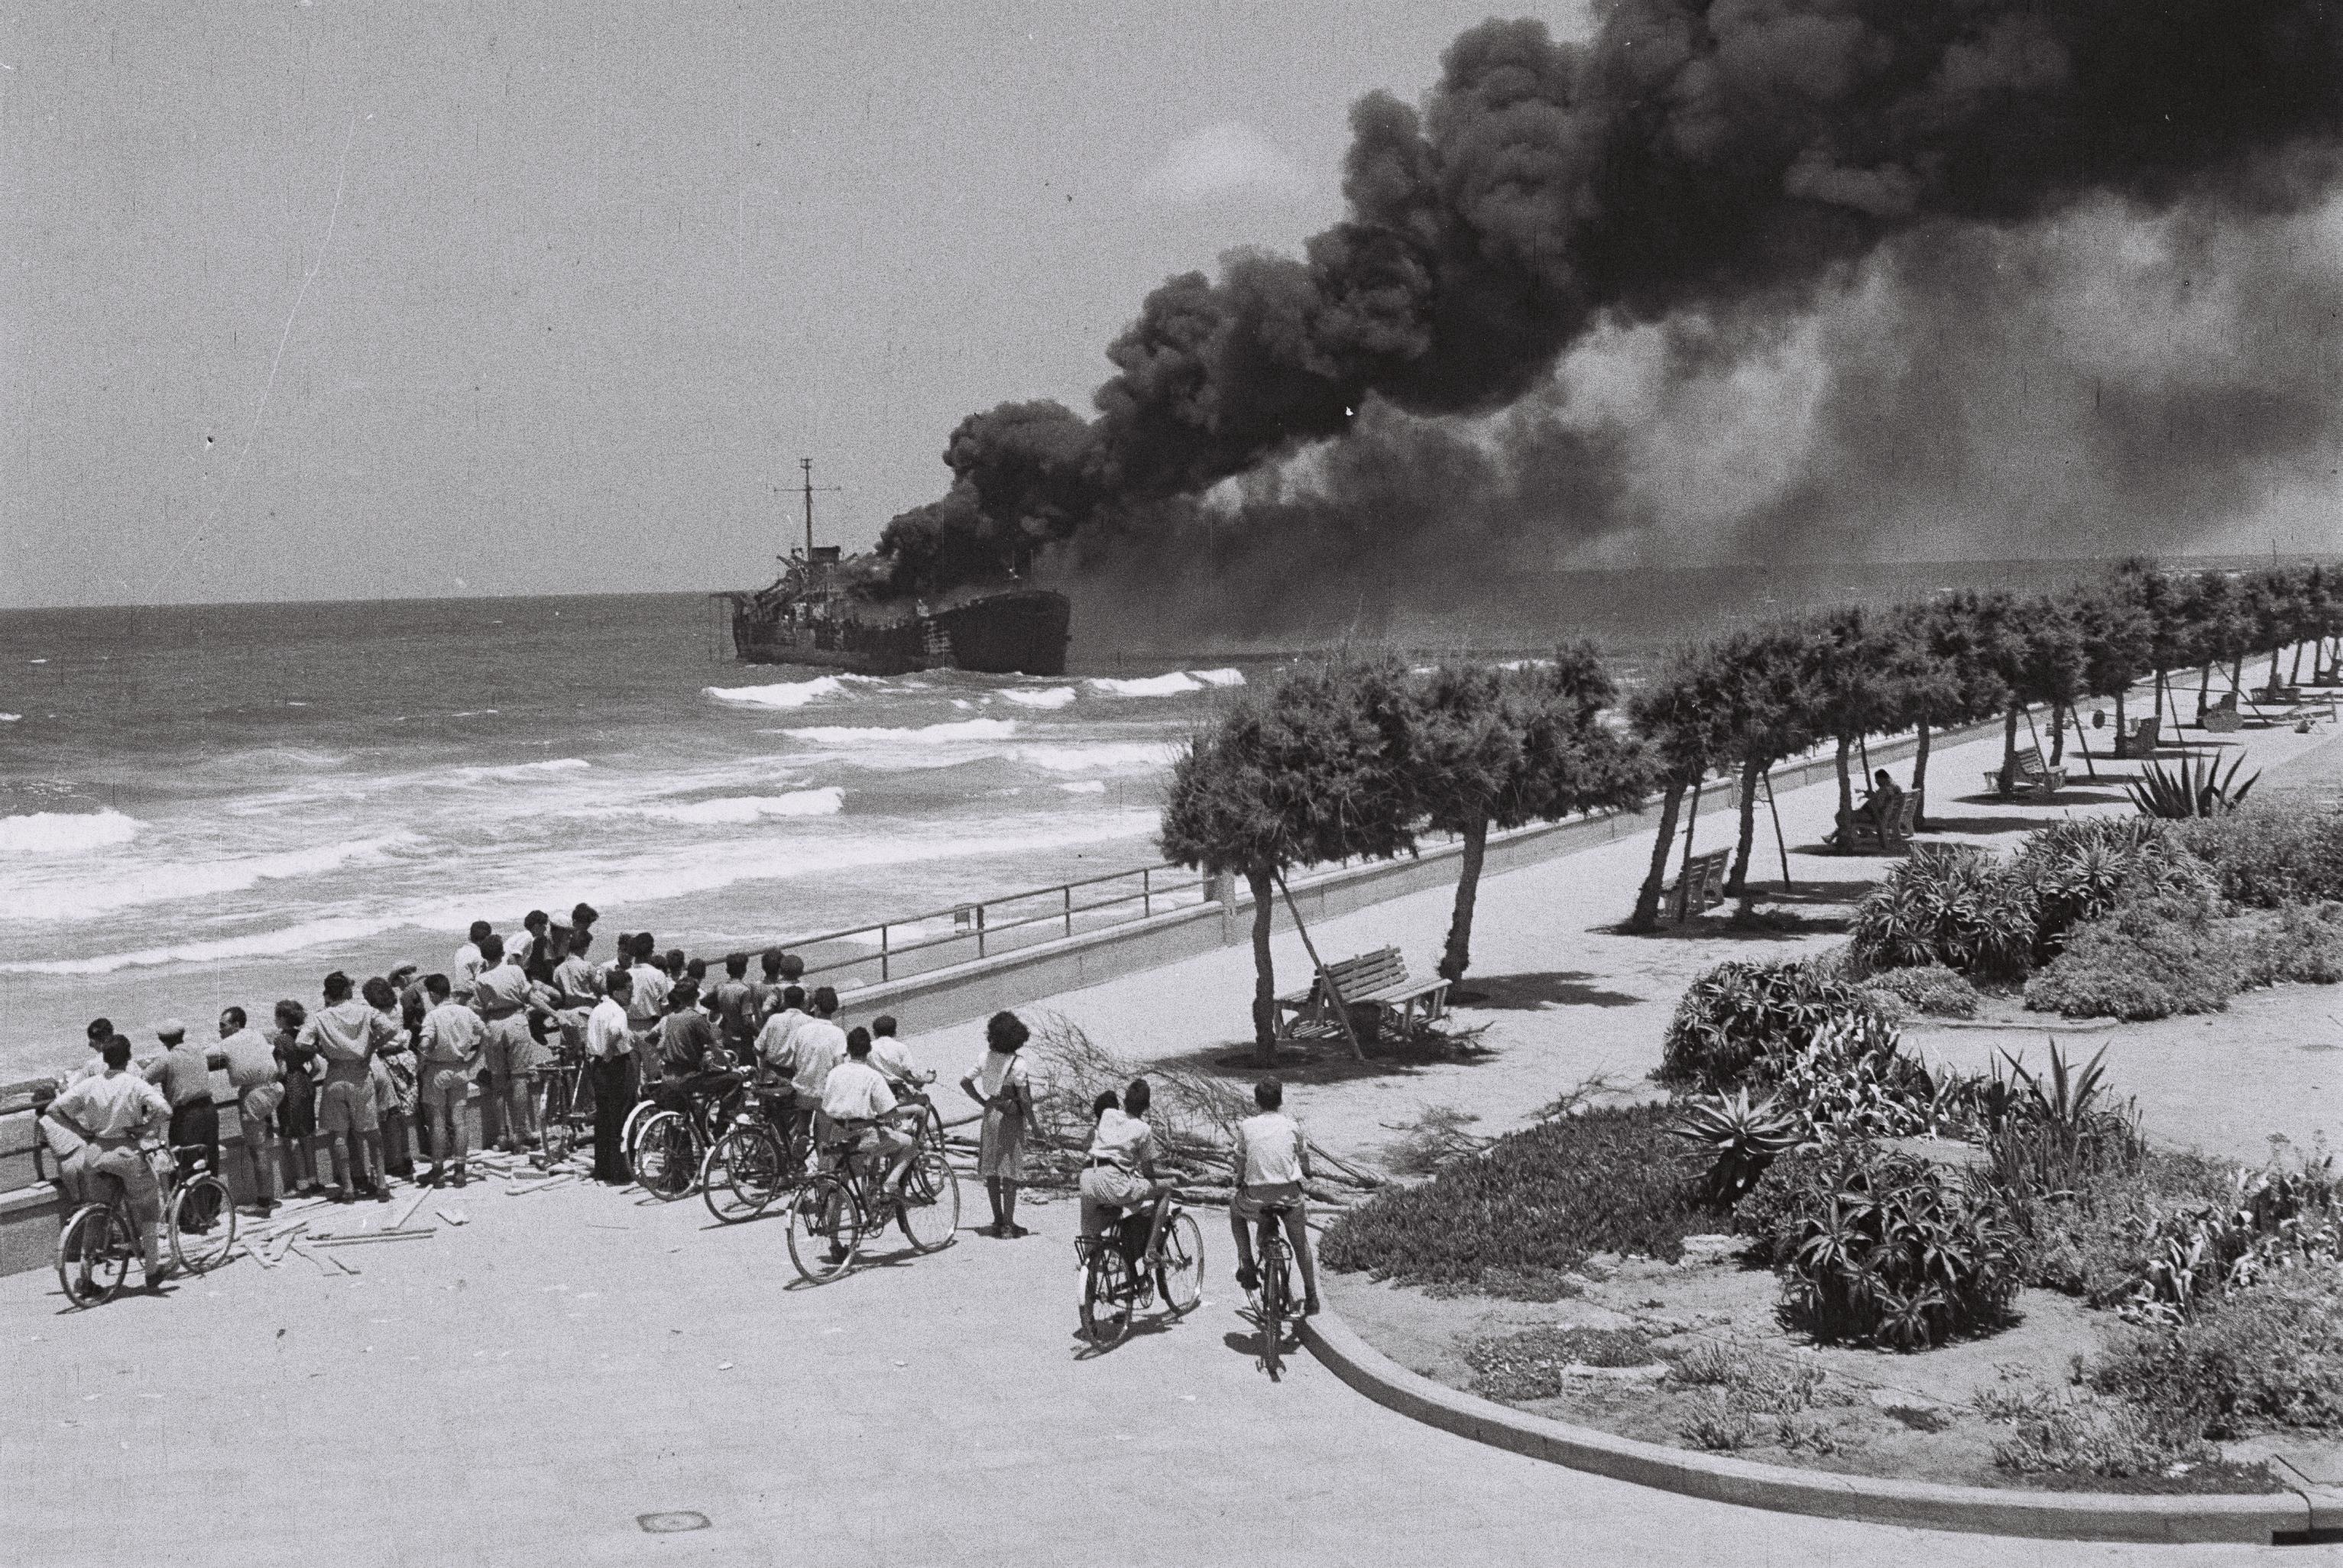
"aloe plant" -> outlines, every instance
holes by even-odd
[[[1715,1156],[1706,1179],[1714,1197],[1725,1204],[1735,1202],[1748,1191],[1775,1159],[1798,1144],[1802,1131],[1799,1120],[1769,1099],[1753,1104],[1745,1091],[1736,1091],[1731,1097],[1711,1096],[1688,1101],[1668,1131]]]
[[[2241,806],[2260,776],[2258,772],[2240,784],[2236,778],[2245,758],[2234,758],[2225,773],[2219,768],[2217,759],[2182,758],[2169,772],[2162,764],[2149,763],[2144,775],[2127,785],[2129,795],[2144,816],[2171,819],[2213,817],[2228,814]]]

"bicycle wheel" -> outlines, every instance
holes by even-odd
[[[699,1172],[702,1199],[712,1214],[722,1223],[738,1223],[761,1213],[781,1189],[780,1152],[767,1131],[752,1124],[734,1127],[710,1147]]]
[[[1156,1280],[1160,1297],[1173,1316],[1183,1316],[1201,1303],[1205,1263],[1201,1231],[1193,1218],[1184,1211],[1174,1211],[1166,1217],[1160,1240],[1156,1263]]]
[[[179,1269],[198,1275],[225,1261],[235,1245],[236,1217],[232,1196],[225,1182],[214,1173],[199,1173],[180,1187],[171,1204],[169,1239],[174,1261]]]
[[[571,1070],[558,1067],[547,1077],[538,1117],[541,1142],[541,1163],[549,1168],[568,1157],[575,1149],[578,1140],[578,1126],[573,1119],[577,1096],[578,1075]]]
[[[790,1195],[788,1215],[787,1243],[791,1261],[803,1279],[817,1284],[836,1279],[850,1267],[860,1242],[860,1216],[852,1193],[835,1176],[819,1175],[800,1184]]]
[[[921,1172],[924,1147],[905,1172],[899,1221],[902,1232],[915,1251],[922,1254],[934,1252],[952,1243],[960,1216],[960,1193],[956,1173],[945,1163],[933,1171]]]
[[[695,1134],[688,1121],[679,1112],[661,1111],[646,1119],[639,1130],[633,1168],[637,1181],[645,1191],[665,1201],[671,1201],[689,1195],[699,1171],[700,1152]]]
[[[622,1124],[619,1145],[631,1164],[635,1155],[638,1138],[644,1124],[652,1117],[659,1113],[656,1101],[646,1098],[638,1100],[628,1111]]]
[[[1129,1334],[1133,1312],[1132,1292],[1127,1264],[1114,1239],[1110,1235],[1097,1238],[1090,1245],[1081,1315],[1082,1332],[1095,1348],[1103,1351],[1118,1344]]]
[[[1284,1249],[1282,1241],[1264,1233],[1261,1249],[1261,1273],[1259,1324],[1262,1362],[1272,1382],[1281,1377],[1284,1327],[1283,1319],[1287,1309]]]
[[[56,1249],[56,1270],[63,1292],[76,1308],[87,1308],[110,1300],[124,1288],[136,1244],[119,1217],[108,1204],[86,1204],[74,1212],[60,1233]]]

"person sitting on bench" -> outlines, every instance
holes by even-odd
[[[1906,792],[1895,783],[1887,769],[1875,770],[1874,786],[1861,809],[1872,819],[1883,847],[1890,842],[1899,825],[1900,807]]]

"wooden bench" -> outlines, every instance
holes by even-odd
[[[1699,912],[1725,902],[1730,850],[1723,849],[1694,856],[1682,868],[1676,879],[1662,889],[1663,907],[1672,920],[1680,924]]]
[[[1918,795],[1906,791],[1898,799],[1894,819],[1885,825],[1885,832],[1882,834],[1880,822],[1870,809],[1859,807],[1840,820],[1840,826],[1827,840],[1843,852],[1887,851],[1910,839],[1916,830],[1920,804]]]
[[[2053,769],[2046,766],[2038,747],[2026,747],[2016,752],[2014,771],[2005,789],[2001,769],[1986,770],[1984,775],[1988,791],[2009,796],[2034,793],[2048,795],[2065,787],[2066,776],[2064,768]]]
[[[1342,1020],[1332,1009],[1335,1000],[1351,1011],[1356,1028],[1359,1009],[1367,1009],[1375,1022],[1362,1032],[1372,1035],[1394,1018],[1404,1030],[1413,1021],[1420,1004],[1426,1022],[1443,1017],[1450,983],[1446,979],[1412,980],[1401,950],[1393,947],[1333,962],[1304,990],[1277,997],[1278,1007],[1287,1014],[1280,1032],[1288,1039],[1330,1038],[1342,1033]],[[1331,980],[1335,996],[1326,993]]]
[[[2137,720],[2131,732],[2127,735],[2119,731],[2115,739],[2114,756],[2119,759],[2133,759],[2155,757],[2160,741],[2161,719],[2152,716]]]

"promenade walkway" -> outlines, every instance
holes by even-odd
[[[2104,1547],[1945,1535],[1775,1515],[1657,1493],[1507,1454],[1418,1425],[1354,1395],[1305,1356],[1274,1386],[1258,1371],[1233,1300],[1225,1223],[1206,1213],[1207,1302],[1189,1322],[1087,1361],[1076,1342],[1071,1201],[1027,1206],[1033,1238],[1008,1243],[970,1235],[936,1257],[882,1261],[819,1291],[796,1287],[778,1220],[719,1229],[696,1201],[667,1206],[578,1184],[518,1197],[493,1184],[437,1198],[471,1220],[427,1240],[344,1250],[362,1275],[327,1277],[296,1256],[271,1272],[247,1260],[169,1292],[70,1313],[45,1271],[0,1281],[0,1563],[56,1568],[140,1557],[185,1563],[2228,1563],[2254,1549]],[[1879,863],[1792,855],[1809,930],[1771,940],[1728,934],[1715,921],[1659,940],[1613,935],[1649,849],[1632,841],[1508,873],[1485,889],[1469,1020],[1491,1022],[1485,1064],[1300,1085],[1293,1101],[1330,1144],[1365,1149],[1389,1136],[1378,1125],[1433,1100],[1469,1104],[1499,1130],[1597,1066],[1631,1081],[1650,1065],[1682,977],[1732,953],[1780,953],[1830,940],[1838,904]],[[1251,967],[1238,948],[1052,1001],[1115,1047],[1163,1057],[1242,1037]],[[1330,957],[1396,940],[1428,970],[1447,916],[1445,892],[1417,895],[1332,921],[1314,933]],[[1995,842],[2056,810],[1963,803],[1991,749],[1969,746],[1942,758],[1937,813]],[[1830,816],[1828,785],[1783,797],[1790,842],[1813,844]],[[972,1029],[911,1042],[951,1082],[975,1058]],[[708,1516],[706,1530],[648,1535],[637,1516],[686,1510]],[[2112,809],[2119,792],[2083,789],[2076,809]],[[2253,736],[2276,757],[2319,737]],[[1279,959],[1301,975],[1299,941],[1282,937]],[[984,1218],[981,1191],[967,1184],[965,1222]]]

